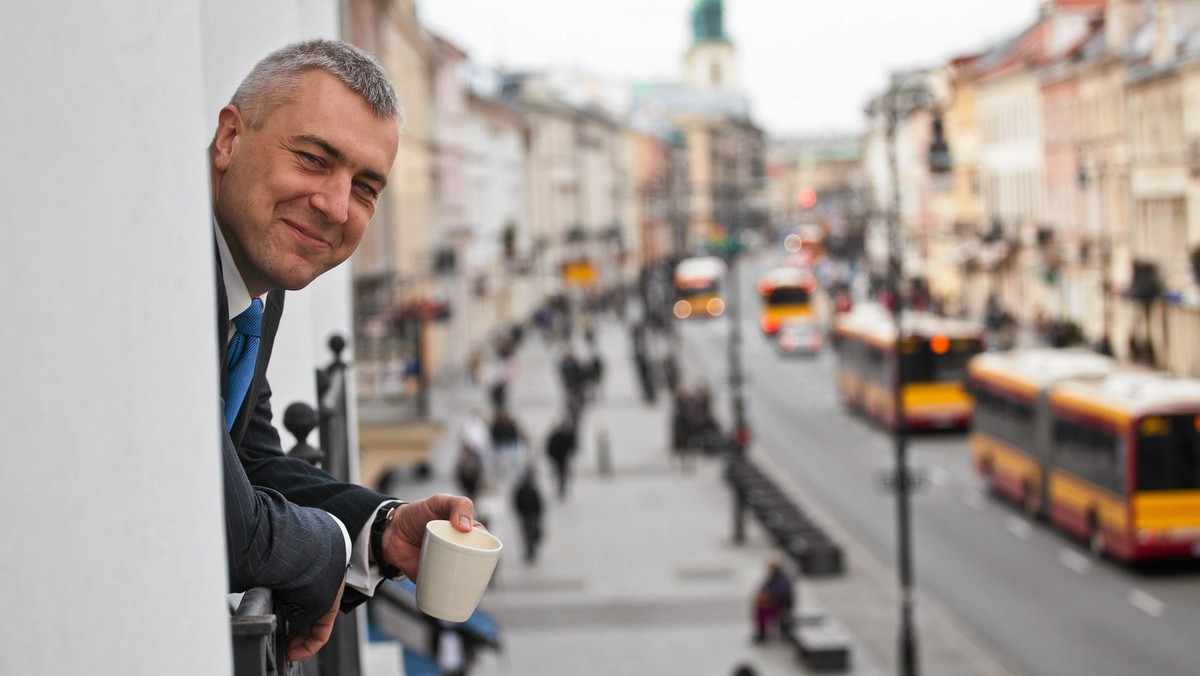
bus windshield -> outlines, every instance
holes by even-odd
[[[700,295],[716,295],[719,291],[719,284],[716,280],[705,283],[699,282],[690,283],[683,287],[677,287],[678,297],[685,298]]]
[[[1197,416],[1191,415],[1145,417],[1139,422],[1137,441],[1137,488],[1144,491],[1193,489],[1200,488],[1200,434],[1197,430]]]
[[[810,293],[802,287],[776,287],[766,298],[767,305],[775,306],[780,305],[806,304],[809,303]]]
[[[978,340],[958,339],[952,340],[943,354],[937,354],[932,350],[929,339],[918,339],[908,338],[902,346],[904,357],[904,379],[909,382],[942,382],[965,381],[967,374],[967,363],[971,357],[981,351],[981,344]]]

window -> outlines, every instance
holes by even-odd
[[[975,406],[972,425],[976,431],[995,438],[1017,449],[1033,455],[1038,455],[1038,450],[1035,446],[1033,420],[1034,412],[1031,404],[1010,397],[977,385],[972,388],[975,399]]]
[[[1125,453],[1124,444],[1118,436],[1107,430],[1058,417],[1054,422],[1053,439],[1053,460],[1056,465],[1084,480],[1117,494],[1124,494],[1124,463]]]
[[[1155,416],[1144,418],[1138,422],[1137,451],[1137,490],[1175,490],[1200,488],[1200,450],[1198,446],[1197,417],[1193,415]]]
[[[767,300],[767,305],[806,304],[810,302],[810,295],[808,291],[799,287],[777,287],[769,296]]]

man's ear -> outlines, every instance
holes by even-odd
[[[233,154],[246,128],[245,121],[240,110],[235,105],[227,105],[219,111],[217,130],[213,141],[214,157],[213,161],[217,170],[223,172],[228,169]]]

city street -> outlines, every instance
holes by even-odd
[[[910,436],[911,460],[926,471],[927,483],[913,498],[914,567],[917,584],[931,599],[917,597],[917,618],[932,602],[945,604],[1024,672],[1049,675],[1192,674],[1200,660],[1194,629],[1200,621],[1200,569],[1190,564],[1138,571],[1092,557],[1085,547],[1040,523],[1030,523],[1019,510],[984,493],[970,465],[965,432]],[[877,477],[892,464],[893,443],[890,434],[842,407],[834,387],[835,360],[829,349],[813,359],[780,357],[759,334],[753,280],[772,264],[771,253],[743,266],[743,325],[748,415],[755,440],[751,452],[767,459],[817,501],[855,538],[891,569],[895,556],[894,496],[882,490]],[[726,376],[725,344],[728,328],[726,321],[686,324],[683,334],[693,363],[704,365],[709,381],[720,384]]]

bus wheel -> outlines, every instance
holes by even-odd
[[[1091,552],[1098,557],[1103,555],[1105,550],[1105,542],[1103,532],[1097,518],[1093,515],[1089,520],[1089,528],[1088,545]]]

